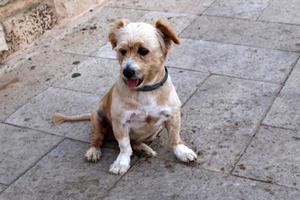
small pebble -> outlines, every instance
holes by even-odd
[[[81,74],[79,73],[73,73],[72,76],[72,78],[75,78],[81,76]]]

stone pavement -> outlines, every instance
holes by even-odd
[[[2,80],[14,80],[11,85],[0,91],[0,200],[120,199],[189,199],[212,200],[219,199],[300,200],[300,16],[300,0],[164,0],[143,1],[133,0],[121,0],[119,1],[107,1],[103,8],[96,9],[79,19],[77,24],[71,23],[67,27],[64,35],[53,35],[27,53],[20,59],[12,59],[5,64],[7,68],[16,68],[12,72],[5,74]],[[131,170],[123,176],[108,174],[108,168],[118,154],[118,146],[114,143],[108,143],[103,150],[103,157],[99,163],[86,163],[83,156],[88,147],[89,122],[66,123],[56,127],[50,123],[51,114],[56,111],[73,114],[96,110],[99,99],[117,78],[118,64],[107,40],[107,25],[115,19],[123,17],[135,21],[151,22],[156,17],[166,18],[172,23],[182,39],[182,45],[174,47],[170,53],[167,65],[183,104],[182,137],[196,150],[199,156],[198,164],[186,165],[177,161],[166,144],[166,132],[163,131],[160,138],[152,144],[159,155],[155,158],[147,158],[134,154]]]

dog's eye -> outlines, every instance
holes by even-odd
[[[120,49],[119,52],[124,56],[127,52],[125,49]]]
[[[145,48],[141,47],[138,49],[138,54],[142,55],[143,56],[147,55],[149,52],[149,50]]]

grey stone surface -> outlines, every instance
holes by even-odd
[[[119,63],[115,60],[96,58],[90,58],[83,63],[79,65],[79,67],[75,69],[63,79],[55,84],[55,86],[62,88],[72,89],[73,90],[86,92],[96,94],[99,96],[99,100],[113,85],[117,79],[119,74],[119,67],[120,69]],[[73,79],[72,77],[73,73],[78,73],[81,75]]]
[[[9,184],[23,173],[29,168],[62,139],[60,137],[47,134],[27,129],[22,128],[18,128],[8,125],[0,124],[0,142],[1,146],[0,151],[1,158],[0,159],[0,183]]]
[[[202,199],[234,200],[238,199],[251,200],[255,199],[264,200],[268,200],[273,199],[280,200],[284,199],[295,200],[299,198],[300,192],[296,190],[285,188],[283,188],[273,185],[261,183],[233,177],[222,174],[201,169],[197,167],[187,166],[166,161],[160,161],[157,159],[148,159],[150,160],[140,162],[118,183],[114,189],[112,189],[104,199],[107,200],[124,199],[144,199],[151,200],[162,199],[166,200],[177,199],[191,200]]]
[[[220,42],[234,44],[239,44],[252,46],[266,48],[285,50],[292,51],[299,51],[300,47],[296,45],[300,39],[300,27],[290,25],[274,23],[259,22],[247,20],[227,18],[208,16],[201,16],[195,20],[192,24],[185,29],[181,35],[183,38],[199,39]]]
[[[211,5],[214,1],[215,0],[203,0],[199,1],[189,0],[163,0],[165,1],[157,0],[148,1],[146,0],[121,0],[119,1],[110,1],[108,5],[117,7],[141,9],[146,10],[152,10],[170,12],[182,12],[195,14],[199,14],[201,13]]]
[[[116,59],[116,53],[112,48],[111,44],[109,43],[108,43],[104,45],[95,52],[94,55],[101,58],[105,58]]]
[[[248,1],[242,0],[216,0],[204,13],[209,15],[222,16],[238,18],[253,19],[257,19],[255,18],[259,17],[263,10],[267,7],[270,0],[246,0]]]
[[[96,163],[89,163],[85,161],[83,155],[90,145],[69,140],[65,140],[55,149],[46,156],[24,175],[3,192],[0,196],[0,200],[42,200],[40,199],[47,200],[76,199],[80,200],[93,199],[99,199],[118,180],[119,176],[109,174],[108,171],[109,166],[113,161],[117,155],[117,152],[112,150],[104,149],[102,153],[102,159]]]
[[[284,81],[290,70],[296,61],[299,55],[295,53],[291,53],[274,50],[269,50],[235,45],[223,44],[212,42],[194,40],[184,39],[179,47],[171,49],[167,64],[169,66],[173,66],[177,67],[197,70],[205,72],[209,72],[245,78],[249,79],[269,81],[280,83]]]
[[[93,112],[98,108],[99,97],[94,95],[76,92],[64,89],[50,88],[34,98],[28,103],[23,106],[7,119],[6,122],[18,125],[48,132],[55,134],[72,138],[85,141],[89,141],[90,123],[81,121],[82,122],[67,123],[67,122],[60,125],[55,125],[51,123],[51,118],[54,112],[59,112],[70,115],[88,113]]]
[[[299,89],[300,85],[300,63],[299,60],[292,73],[285,84],[279,95],[276,99],[270,110],[267,115],[263,122],[265,124],[281,127],[295,129],[299,129],[300,125],[300,93]]]
[[[77,68],[72,73],[68,75],[61,81],[56,84],[57,87],[65,88],[80,91],[87,92],[99,95],[99,99],[110,89],[117,79],[119,75],[119,64],[116,60],[102,59],[98,59],[94,58],[88,60]],[[184,103],[188,98],[204,80],[209,74],[199,72],[195,72],[184,70],[169,68],[170,75],[180,98]],[[81,76],[72,79],[72,74],[80,72]]]
[[[279,22],[295,24],[300,24],[300,11],[299,13],[300,7],[300,1],[298,0],[292,0],[286,1],[278,0],[274,0],[270,2],[270,6],[267,7],[259,19],[265,21]]]
[[[0,195],[1,193],[1,192],[5,190],[6,188],[6,186],[1,184],[0,185]]]
[[[285,185],[290,187],[294,187],[300,189],[300,161],[299,157],[300,153],[300,136],[299,132],[295,132],[287,130],[277,128],[261,127],[260,131],[257,134],[254,138],[246,152],[242,157],[238,164],[233,173],[242,176],[276,183],[281,185]]]
[[[243,151],[250,140],[271,102],[273,96],[278,87],[274,84],[264,83],[216,76],[212,76],[206,81],[182,109],[182,125],[181,134],[186,143],[198,153],[200,162],[204,168],[216,171],[222,171],[229,172]],[[169,160],[173,160],[174,156],[167,144],[167,139],[160,138],[154,146],[154,150],[158,150],[158,157]],[[162,133],[165,138],[167,134]]]
[[[95,7],[82,16],[66,20],[48,33],[33,45],[1,64],[0,71],[1,76],[6,70],[16,69],[0,77],[0,167],[0,200],[19,200],[104,199],[189,199],[214,200],[259,199],[298,200],[300,195],[299,156],[300,99],[299,87],[300,63],[293,67],[300,55],[300,41],[299,2],[295,0],[288,1],[270,0],[200,0],[168,0],[164,1],[128,0],[115,1],[111,0],[104,3],[105,7]],[[132,167],[128,173],[123,176],[116,176],[108,173],[109,165],[117,158],[118,150],[117,142],[108,142],[103,149],[103,157],[99,163],[87,163],[84,159],[84,155],[89,146],[90,122],[75,122],[55,126],[50,121],[52,114],[57,111],[67,114],[78,114],[96,111],[102,95],[111,87],[119,73],[119,66],[107,38],[109,24],[118,18],[127,18],[133,21],[152,22],[154,18],[164,18],[170,21],[181,38],[182,46],[173,46],[166,64],[178,93],[183,103],[181,134],[187,145],[194,149],[198,155],[198,162],[185,165],[177,160],[168,144],[168,137],[165,129],[159,138],[150,145],[158,154],[156,158],[140,159],[136,166],[136,156],[133,156]],[[274,103],[274,99],[283,84],[283,88]]]
[[[73,63],[77,61],[81,62],[87,57],[79,55],[65,54],[57,52],[52,51],[48,49],[47,50],[31,55],[25,55],[22,61],[16,62],[11,62],[5,66],[13,70],[4,74],[1,78],[0,84],[9,82],[12,80],[16,81],[4,89],[0,91],[0,119],[2,121],[24,104],[30,99],[41,92],[71,71],[73,67],[77,67]]]
[[[59,40],[54,42],[51,46],[55,49],[61,50],[61,51],[81,54],[88,55],[92,55],[96,51],[109,40],[107,38],[108,36],[109,26],[115,19],[124,18],[128,19],[132,21],[136,21],[144,15],[144,11],[138,11],[130,9],[114,8],[105,7],[102,12],[91,19],[87,22],[81,25],[74,29],[72,33],[68,34],[63,38]]]
[[[157,19],[163,19],[168,21],[172,26],[178,34],[184,30],[197,16],[184,13],[180,13],[164,12],[160,12],[152,11],[154,12],[149,12],[142,17],[139,21],[148,23],[152,23]]]

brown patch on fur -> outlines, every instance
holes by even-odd
[[[145,70],[141,69],[144,71],[148,71],[147,72],[143,72],[144,76],[144,83],[146,84],[154,80],[155,77],[157,77],[158,81],[162,80],[164,75],[164,68],[163,66],[158,68],[157,67],[153,67],[145,68]]]
[[[0,91],[5,89],[11,85],[17,82],[19,82],[19,78],[17,77],[15,77],[13,78],[7,82],[1,85],[0,86]]]
[[[165,55],[166,55],[171,46],[172,42],[172,41],[176,44],[180,44],[180,40],[176,33],[176,32],[173,28],[166,20],[158,19],[154,22],[156,28],[157,28],[164,42],[164,44],[163,46],[161,42],[162,47],[164,50]]]
[[[171,119],[166,122],[165,121],[165,126],[168,132],[169,136],[169,142],[171,146],[178,145],[176,144],[181,144],[183,143],[181,138],[180,135],[181,123],[181,119],[180,112],[176,112],[172,117],[172,119]]]
[[[114,84],[109,91],[109,92],[105,94],[105,95],[102,99],[100,103],[98,112],[100,111],[105,113],[107,118],[110,120],[111,120],[111,108],[112,98],[112,94],[115,88],[116,88]]]
[[[152,125],[156,123],[158,119],[152,116],[148,115],[145,120],[146,123],[150,125]]]
[[[110,42],[112,46],[112,48],[115,48],[117,44],[117,33],[119,29],[123,27],[130,22],[128,21],[130,20],[124,19],[117,19],[112,26],[109,32],[109,33],[108,37]]]

